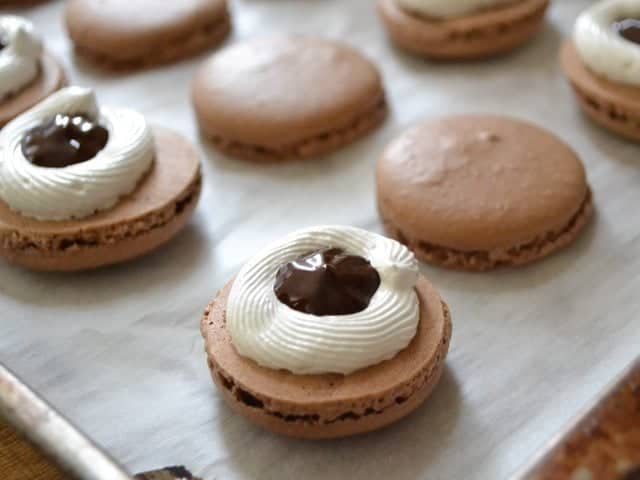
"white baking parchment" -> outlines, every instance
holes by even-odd
[[[467,64],[431,64],[391,48],[375,15],[373,0],[234,0],[234,33],[227,43],[275,32],[294,32],[329,36],[355,45],[378,64],[384,75],[392,111],[384,127],[354,146],[321,160],[265,166],[228,159],[208,148],[198,137],[189,100],[190,79],[204,56],[175,65],[127,75],[105,74],[74,58],[61,20],[63,1],[54,1],[25,11],[41,31],[48,47],[64,61],[74,83],[95,87],[101,102],[126,105],[141,110],[151,121],[179,130],[202,150],[205,179],[202,199],[190,227],[166,248],[139,261],[92,273],[65,275],[32,273],[0,263],[0,357],[133,472],[182,462],[207,479],[394,479],[500,479],[510,476],[640,351],[640,148],[593,126],[581,116],[557,63],[558,50],[579,11],[593,2],[586,0],[555,0],[542,34],[527,47],[500,59]],[[375,209],[373,169],[380,150],[402,129],[425,117],[466,112],[502,113],[536,122],[558,134],[573,146],[585,162],[597,205],[597,219],[571,248],[531,267],[485,274],[459,273],[423,267],[453,310],[454,336],[445,376],[431,399],[411,417],[388,429],[359,438],[324,442],[309,442],[281,438],[252,426],[225,407],[210,381],[198,327],[203,308],[249,256],[291,230],[315,224],[338,223],[382,231]]]

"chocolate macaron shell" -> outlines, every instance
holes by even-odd
[[[218,44],[227,36],[231,27],[226,0],[187,0],[163,2],[161,8],[156,0],[137,0],[131,3],[124,0],[69,0],[66,5],[65,16],[67,30],[78,52],[89,59],[113,68],[135,68],[165,63],[189,56]]]
[[[50,1],[48,0],[0,0],[0,7],[24,8],[31,7],[43,3]]]
[[[265,368],[237,354],[225,325],[226,302],[233,282],[227,284],[207,309],[201,323],[212,377],[227,403],[236,411],[255,423],[276,433],[305,438],[334,438],[364,433],[387,425],[410,413],[422,403],[437,383],[442,373],[451,335],[451,319],[447,308],[431,284],[421,277],[416,288],[420,303],[420,321],[417,333],[412,342],[392,359],[345,376],[335,374],[313,375],[295,375],[286,371]]]
[[[122,199],[113,208],[84,219],[52,222],[25,217],[9,209],[6,203],[0,201],[0,255],[13,263],[37,270],[60,271],[73,271],[91,269],[130,260],[152,251],[175,236],[186,224],[196,206],[201,187],[200,158],[190,143],[177,134],[163,128],[153,128],[156,145],[156,156],[151,170],[142,180],[134,192]]]
[[[383,119],[386,109],[382,79],[375,66],[355,50],[347,46],[327,40],[297,36],[277,36],[234,45],[214,54],[200,69],[193,83],[193,102],[201,131],[222,149],[250,159],[296,157],[315,155],[324,150],[333,150],[371,129]],[[253,148],[255,155],[243,154],[242,147],[246,150]]]
[[[523,264],[548,254],[570,242],[590,217],[591,205],[584,167],[572,150],[555,136],[535,126],[509,118],[489,116],[459,116],[428,121],[410,129],[391,143],[378,162],[376,175],[379,210],[389,234],[412,248],[422,260],[457,268],[482,270],[503,264]]]
[[[407,12],[399,6],[396,0],[378,0],[378,13],[387,30],[391,40],[400,47],[413,53],[437,60],[455,60],[478,59],[511,51],[530,40],[541,28],[549,0],[523,0],[494,9],[490,9],[458,18],[442,20],[423,17]]]
[[[41,67],[38,77],[27,87],[16,94],[4,100],[0,100],[0,127],[2,127],[14,118],[32,107],[59,89],[66,85],[66,76],[63,68],[59,62],[50,54],[45,52],[41,58]]]
[[[634,141],[640,141],[640,88],[612,82],[592,72],[581,60],[573,42],[567,41],[563,46],[561,52],[561,61],[563,69],[577,97],[581,107],[589,117],[602,126],[622,136]]]

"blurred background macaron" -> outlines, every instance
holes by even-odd
[[[597,2],[579,16],[574,27],[573,38],[565,42],[561,52],[561,61],[563,69],[573,89],[580,106],[587,116],[596,123],[608,130],[635,142],[640,142],[640,19],[640,2],[615,0],[604,2]]]
[[[66,74],[59,61],[46,50],[36,28],[28,19],[11,15],[0,15],[0,128],[17,116],[30,108],[66,84]]]
[[[65,7],[65,19],[68,32],[77,54],[93,63],[116,69],[137,69],[176,61],[214,47],[223,41],[231,30],[231,22],[226,0],[184,0],[159,3],[155,0],[68,0]]]
[[[468,60],[488,57],[508,52],[528,42],[541,28],[550,0],[471,0],[462,2],[451,0],[378,0],[378,12],[392,42],[402,49],[427,58],[438,60]]]

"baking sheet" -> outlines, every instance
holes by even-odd
[[[640,429],[640,356],[610,387],[605,390],[581,416],[577,417],[573,425],[557,435],[541,453],[513,480],[570,480],[580,478],[590,478],[603,480],[607,478],[625,478],[640,467],[640,451],[637,446]]]
[[[81,275],[41,275],[0,264],[0,357],[133,472],[183,462],[206,479],[378,479],[502,479],[514,472],[631,361],[640,346],[639,309],[640,273],[640,149],[593,126],[581,117],[557,65],[557,52],[577,13],[592,2],[585,0],[556,0],[542,35],[532,44],[510,56],[482,63],[433,65],[390,48],[374,14],[372,0],[238,0],[233,3],[235,32],[231,41],[280,31],[325,35],[352,43],[377,62],[384,75],[393,112],[383,129],[345,151],[322,160],[296,164],[261,166],[225,159],[199,141],[188,100],[190,79],[203,57],[169,67],[126,76],[104,74],[74,59],[60,19],[63,2],[52,2],[28,11],[54,52],[63,58],[75,83],[96,86],[101,102],[127,104],[144,112],[150,120],[177,129],[198,144],[203,154],[205,179],[203,197],[191,226],[165,249],[133,264]],[[380,231],[374,200],[373,168],[382,146],[405,127],[424,117],[465,112],[501,112],[545,125],[571,143],[586,162],[598,212],[597,220],[571,249],[529,268],[478,275],[423,268],[451,306],[454,324],[453,344],[443,381],[431,400],[410,418],[387,430],[359,438],[318,444],[280,438],[257,429],[224,408],[209,379],[197,324],[203,308],[250,254],[293,229],[320,223],[343,223]]]

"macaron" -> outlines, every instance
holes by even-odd
[[[31,7],[48,1],[50,0],[0,0],[0,7],[23,8]]]
[[[378,161],[376,175],[378,208],[388,235],[408,246],[423,261],[447,268],[476,271],[490,270],[496,267],[523,265],[543,258],[573,242],[587,224],[593,213],[592,199],[584,167],[574,151],[556,136],[538,127],[519,120],[497,116],[467,115],[428,120],[409,129],[389,144]]]
[[[432,284],[418,272],[414,257],[405,247],[390,239],[349,227],[313,227],[292,234],[249,261],[236,277],[225,286],[206,309],[201,324],[211,376],[222,397],[231,409],[255,424],[277,434],[310,439],[338,438],[369,432],[396,422],[418,408],[435,388],[442,374],[452,332],[450,312]]]
[[[184,228],[196,205],[201,187],[200,161],[197,152],[187,140],[165,128],[148,126],[143,116],[133,110],[99,106],[91,90],[71,86],[58,92],[8,124],[0,133],[0,255],[10,262],[30,269],[49,271],[72,271],[92,269],[131,260],[154,250],[171,239]]]
[[[66,76],[63,68],[59,62],[42,47],[42,43],[33,24],[25,18],[0,14],[0,128],[18,115],[27,110],[66,84]]]
[[[346,45],[323,39],[298,36],[277,36],[255,39],[233,45],[215,53],[200,69],[194,80],[192,98],[200,130],[218,149],[231,156],[258,161],[274,161],[318,156],[338,149],[365,135],[382,123],[387,111],[382,80],[377,68],[359,52]]]
[[[479,59],[509,52],[526,43],[540,31],[550,0],[474,0],[462,2],[433,0],[378,0],[378,12],[392,42],[402,49],[423,57],[436,60],[466,60]]]
[[[635,142],[640,142],[640,20],[640,2],[615,1],[598,2],[581,14],[576,23],[572,39],[565,42],[561,51],[561,64],[583,112],[597,124],[612,132]]]
[[[155,0],[138,0],[131,2],[124,0],[71,0],[66,2],[65,19],[68,32],[78,54],[92,62],[116,69],[135,69],[173,62],[193,55],[216,46],[224,40],[230,31],[231,23],[226,0],[187,0],[163,2],[161,8]]]

